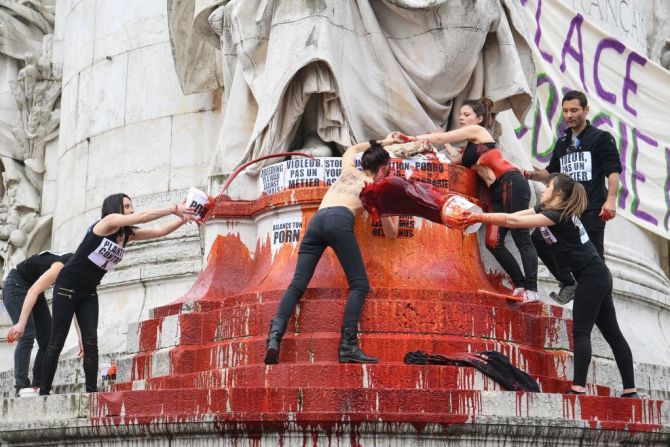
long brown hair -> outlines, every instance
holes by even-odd
[[[553,173],[548,177],[547,184],[553,183],[553,197],[559,197],[560,200],[558,204],[547,208],[561,210],[560,220],[562,221],[567,218],[574,216],[580,217],[583,212],[586,208],[588,204],[588,197],[585,189],[582,184],[576,181],[566,174],[560,173]]]
[[[502,129],[499,123],[495,119],[496,113],[492,112],[495,103],[488,97],[484,96],[475,100],[467,100],[463,102],[462,106],[468,106],[472,109],[476,116],[482,118],[481,126],[487,129],[496,142],[502,133]]]

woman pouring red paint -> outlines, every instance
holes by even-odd
[[[478,174],[490,189],[493,211],[510,213],[528,208],[530,200],[530,188],[527,181],[518,168],[505,159],[492,136],[496,124],[492,111],[493,103],[487,96],[476,100],[466,100],[460,110],[460,128],[452,131],[419,135],[417,139],[427,140],[434,144],[444,144],[449,158],[454,163],[478,170]],[[527,229],[512,229],[490,225],[487,228],[486,246],[515,284],[513,295],[523,297],[524,301],[537,300],[537,281],[538,257],[529,233]],[[512,253],[505,247],[504,240],[509,231],[519,251],[523,266],[523,273]],[[450,144],[467,141],[465,149],[461,152]]]
[[[69,331],[72,319],[75,314],[81,331],[84,353],[83,365],[87,392],[97,392],[98,354],[97,327],[99,313],[97,287],[106,273],[114,268],[124,257],[125,246],[128,241],[146,240],[164,236],[174,231],[185,223],[194,219],[194,210],[186,206],[183,202],[164,208],[135,213],[130,198],[122,193],[107,196],[103,201],[100,220],[90,227],[73,256],[64,266],[58,275],[53,290],[53,321],[50,340],[44,357],[40,395],[46,395],[50,393],[60,354]],[[172,214],[180,217],[161,225],[148,228],[139,228],[134,225],[150,222]]]
[[[559,266],[571,270],[578,283],[575,294],[573,309],[574,373],[570,394],[585,394],[587,374],[591,358],[591,332],[595,324],[612,349],[623,383],[623,397],[639,397],[635,385],[632,353],[618,325],[612,297],[612,275],[596,250],[579,218],[588,205],[588,198],[584,187],[565,174],[551,174],[548,179],[548,185],[541,195],[541,203],[530,209],[513,213],[466,214],[457,219],[462,227],[478,222],[510,228],[538,228]]]

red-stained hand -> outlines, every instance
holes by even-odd
[[[464,211],[461,215],[455,215],[451,217],[451,219],[457,228],[464,229],[473,224],[484,221],[482,220],[483,214],[473,213],[468,211]]]
[[[7,341],[8,343],[12,343],[19,340],[23,335],[26,328],[18,324],[17,324],[13,326],[12,326],[9,331],[7,335]]]
[[[616,216],[616,206],[614,200],[607,200],[603,205],[599,214],[601,221],[606,222],[612,219]]]
[[[521,173],[525,178],[529,180],[531,179],[532,175],[531,171],[525,170],[526,169],[521,169]]]

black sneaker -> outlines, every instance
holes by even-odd
[[[564,305],[568,303],[574,299],[575,292],[577,287],[577,281],[572,285],[565,286],[560,282],[560,289],[558,293],[552,291],[549,296],[556,302],[562,305]]]
[[[629,393],[624,393],[620,395],[620,397],[625,398],[641,399],[642,397],[636,392],[633,392]]]

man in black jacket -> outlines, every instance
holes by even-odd
[[[581,183],[586,189],[589,199],[589,205],[580,218],[600,257],[604,260],[604,241],[605,223],[616,216],[616,198],[619,187],[622,167],[614,137],[608,132],[593,127],[586,118],[589,110],[586,96],[582,92],[573,90],[566,93],[562,101],[562,112],[568,128],[564,136],[557,141],[550,161],[545,169],[526,171],[527,178],[537,181],[545,181],[549,174],[557,172],[565,173]],[[561,288],[558,294],[552,292],[551,297],[562,305],[573,299],[576,283],[571,273],[557,269],[541,233],[537,230],[533,233],[532,238],[539,256],[552,274],[560,283]],[[608,188],[604,186],[607,178]]]

